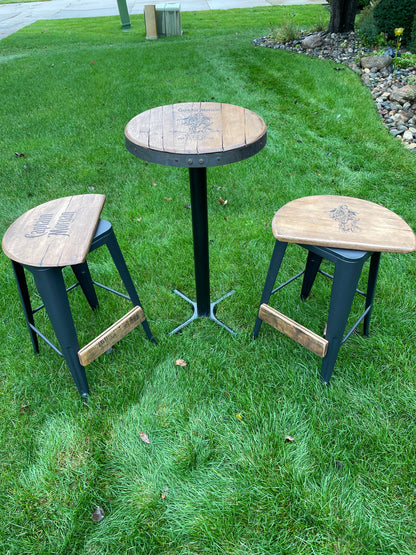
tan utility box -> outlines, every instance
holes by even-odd
[[[153,40],[158,39],[157,29],[156,14],[156,10],[154,5],[145,5],[144,8],[145,30],[146,30],[146,39]]]

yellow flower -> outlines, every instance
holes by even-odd
[[[404,28],[395,28],[394,32],[396,36],[401,36],[403,34],[404,30]]]

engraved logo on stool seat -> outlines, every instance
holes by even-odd
[[[37,238],[47,235],[48,237],[55,236],[70,236],[70,227],[75,218],[75,212],[63,212],[59,217],[56,223],[52,227],[50,224],[54,216],[53,214],[46,214],[40,215],[34,223],[32,231],[25,234],[25,237],[30,239]]]
[[[357,213],[350,209],[347,204],[343,204],[336,208],[330,210],[331,218],[338,222],[339,226],[339,230],[343,232],[350,232],[354,233],[362,231],[361,230],[358,224],[360,219],[357,217]]]

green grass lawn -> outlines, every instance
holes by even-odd
[[[319,358],[264,324],[256,342],[250,338],[273,244],[270,222],[276,210],[291,199],[312,194],[338,194],[366,198],[396,211],[416,230],[415,204],[416,160],[382,125],[369,92],[351,70],[334,71],[335,63],[277,50],[255,48],[251,43],[294,13],[302,27],[328,19],[328,11],[319,6],[182,13],[183,36],[154,41],[145,40],[143,16],[132,16],[132,32],[121,33],[119,17],[35,23],[0,42],[1,131],[0,140],[0,234],[27,209],[56,197],[93,192],[107,195],[103,216],[112,222],[159,345],[150,344],[140,326],[87,368],[91,392],[89,403],[83,405],[65,363],[43,343],[38,357],[32,353],[9,260],[1,255],[0,454],[0,552],[7,554],[299,554],[416,554],[415,511],[416,409],[415,340],[416,268],[414,255],[383,254],[369,338],[355,334],[341,350],[329,388],[319,383]],[[212,101],[238,104],[259,113],[268,126],[268,144],[260,153],[246,161],[207,170],[212,299],[235,287],[236,293],[220,305],[217,316],[239,332],[234,337],[207,320],[197,321],[173,338],[166,334],[189,315],[189,307],[171,292],[176,286],[190,296],[195,295],[187,170],[145,163],[126,152],[123,128],[134,115],[155,106],[181,101]],[[131,308],[128,303],[99,290],[100,311],[93,315],[77,289],[70,296],[82,346]],[[300,303],[297,284],[281,294],[281,310],[321,333],[326,319],[328,284],[321,278],[308,302]],[[117,276],[103,248],[91,254],[91,269],[96,280],[120,289]],[[304,265],[304,251],[292,248],[284,269],[287,273]],[[105,511],[100,523],[90,518],[98,505]],[[48,331],[48,322],[38,313],[36,322]],[[147,433],[151,443],[141,441],[139,432]],[[183,367],[174,364],[179,357],[188,363]]]
[[[49,0],[0,0],[0,4],[17,3],[24,3],[38,1],[51,1]]]

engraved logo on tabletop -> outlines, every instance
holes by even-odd
[[[188,136],[197,140],[201,140],[206,138],[212,130],[211,126],[212,118],[206,115],[202,112],[196,112],[198,113],[193,113],[185,117],[181,120],[183,125],[187,128],[188,132]]]

